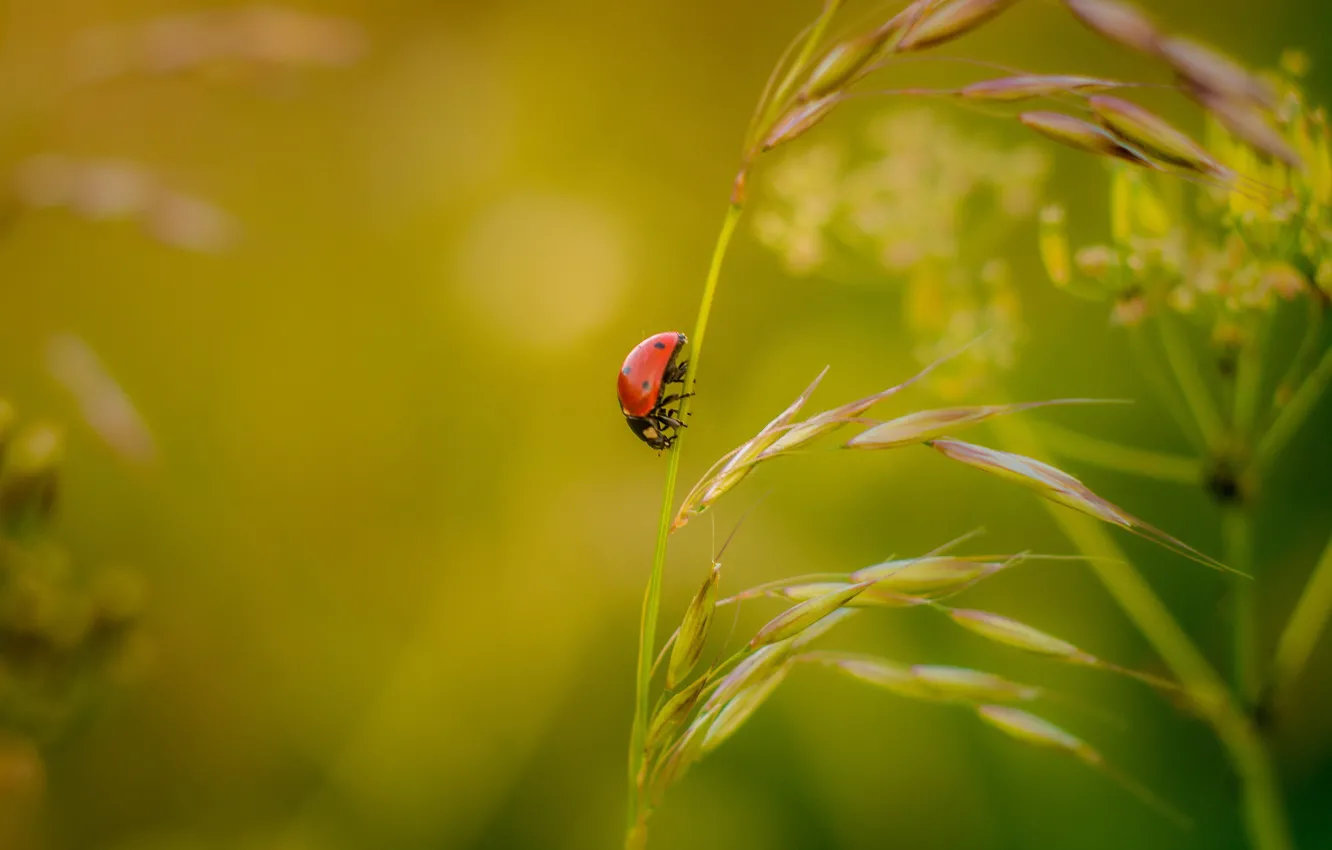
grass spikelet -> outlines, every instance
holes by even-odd
[[[854,679],[891,692],[914,699],[921,699],[926,697],[910,668],[871,656],[832,652],[815,652],[797,656],[798,660],[830,666]]]
[[[868,449],[889,449],[919,444],[974,425],[996,416],[1007,415],[1047,406],[1082,404],[1113,403],[1109,400],[1071,398],[1023,403],[949,408],[914,412],[870,428],[845,443],[845,448]]]
[[[764,450],[774,444],[788,428],[828,371],[826,366],[808,387],[781,413],[767,424],[752,438],[719,460],[686,495],[672,525],[672,531],[682,527],[691,518],[703,512],[722,495],[746,477],[763,457]]]
[[[1088,99],[1088,104],[1102,125],[1118,136],[1159,161],[1201,173],[1228,178],[1231,174],[1195,141],[1157,115],[1134,103],[1112,96],[1094,96]]]
[[[1191,820],[1135,780],[1109,766],[1102,755],[1082,740],[1046,720],[1023,710],[1003,705],[983,705],[977,708],[977,714],[982,721],[1019,741],[1035,746],[1065,752],[1108,776],[1144,803],[1184,829],[1192,828]]]
[[[977,82],[958,89],[955,94],[969,100],[996,102],[1016,102],[1033,99],[1054,97],[1063,94],[1085,95],[1123,87],[1128,83],[1108,79],[1076,75],[1044,75],[1025,74],[1004,77]]]
[[[840,100],[842,95],[834,93],[820,98],[795,105],[776,120],[763,138],[760,149],[765,152],[800,136],[823,120]]]
[[[873,579],[875,583],[868,592],[872,594],[894,594],[909,600],[934,599],[961,592],[1023,558],[1019,555],[1005,561],[995,562],[977,558],[944,556],[918,559],[911,561],[891,561],[865,568],[852,574],[852,579],[857,581]]]
[[[683,777],[687,771],[703,754],[703,747],[708,731],[717,718],[718,710],[705,708],[690,724],[678,740],[662,756],[647,783],[640,781],[640,785],[646,784],[649,799],[653,805],[658,804],[668,788]],[[649,768],[645,762],[644,769]]]
[[[899,14],[875,30],[834,45],[811,71],[798,96],[801,102],[817,100],[829,94],[840,92],[843,88],[853,82],[877,59],[884,53],[891,38],[901,30],[906,21],[904,14]]]
[[[1068,642],[1045,633],[1017,620],[990,612],[967,609],[942,609],[959,625],[987,639],[1035,654],[1074,664],[1096,668],[1135,679],[1174,696],[1181,690],[1177,684],[1151,675],[1119,666],[1090,654]]]
[[[930,602],[927,598],[907,596],[882,590],[872,585],[847,603],[847,607],[910,607]],[[804,602],[828,594],[851,587],[851,582],[830,581],[789,585],[779,590],[777,594],[794,601]]]
[[[720,709],[714,722],[710,724],[702,745],[702,754],[710,752],[736,732],[757,710],[769,697],[784,680],[792,666],[791,661],[787,660],[782,666],[778,667],[760,680],[749,686],[734,697]]]
[[[1146,523],[1098,496],[1074,477],[1054,467],[1031,458],[948,439],[937,439],[926,443],[949,458],[985,471],[1033,490],[1044,498],[1124,529],[1206,566],[1243,576],[1247,575],[1202,553],[1170,535]]]
[[[704,704],[700,713],[710,712],[727,702],[750,685],[760,680],[786,661],[791,652],[791,642],[775,642],[759,648],[745,657],[721,679]]]
[[[1186,37],[1173,37],[1163,40],[1158,46],[1159,52],[1181,79],[1196,89],[1215,94],[1229,100],[1244,101],[1270,111],[1276,108],[1276,98],[1271,88],[1236,61],[1207,45]]]
[[[1155,53],[1162,36],[1152,19],[1138,6],[1117,0],[1065,0],[1065,5],[1073,15],[1087,27],[1102,36],[1123,46],[1145,53]]]
[[[709,681],[707,676],[700,676],[685,688],[672,695],[656,713],[652,719],[646,739],[645,747],[650,751],[665,741],[679,729],[687,718],[705,689]]]
[[[1029,702],[1038,699],[1043,693],[1040,688],[1015,682],[991,673],[958,667],[938,665],[913,665],[911,673],[923,690],[933,692],[939,700],[962,702]]]
[[[1045,633],[1016,620],[989,612],[970,609],[945,609],[949,617],[959,625],[985,638],[1035,654],[1059,659],[1072,663],[1096,666],[1099,660],[1068,642]]]
[[[697,662],[703,650],[715,609],[720,579],[720,563],[714,562],[711,570],[686,610],[671,655],[666,678],[666,687],[673,690],[687,675]]]
[[[896,49],[901,52],[917,51],[937,46],[972,32],[1013,5],[1017,0],[946,0],[931,11],[926,12],[898,41]]]
[[[1206,90],[1194,89],[1191,94],[1211,115],[1235,137],[1257,151],[1278,160],[1295,169],[1304,169],[1304,164],[1297,152],[1272,125],[1266,115],[1259,109],[1247,103],[1229,98]]]
[[[1157,165],[1141,153],[1117,139],[1103,128],[1064,113],[1044,111],[1030,111],[1019,114],[1018,118],[1027,127],[1061,144],[1089,153],[1116,158],[1136,165],[1156,169]]]
[[[789,608],[764,625],[750,642],[749,647],[753,649],[791,638],[848,603],[862,592],[874,584],[872,579],[843,587],[839,587]]]
[[[899,393],[925,378],[940,366],[962,355],[982,339],[983,335],[966,345],[935,360],[907,379],[896,385],[874,394],[819,413],[790,427],[766,448],[761,455],[765,458],[799,449],[828,434],[852,422],[858,421],[859,417],[873,406]]]

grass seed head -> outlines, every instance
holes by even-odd
[[[841,99],[841,94],[834,93],[809,101],[796,104],[775,121],[763,138],[760,148],[764,153],[779,145],[797,138],[819,123]]]
[[[841,653],[826,652],[822,653],[811,653],[798,657],[804,661],[810,661],[830,666],[859,681],[914,699],[926,698],[926,694],[910,669],[904,666],[873,657]]]
[[[872,596],[891,594],[900,599],[909,600],[917,604],[922,600],[935,599],[960,592],[1006,567],[1013,562],[989,562],[979,559],[944,556],[901,561],[891,561],[865,568],[852,574],[852,579],[860,581],[872,579],[876,582],[866,593]]]
[[[996,705],[983,705],[977,708],[977,714],[985,722],[1020,741],[1041,747],[1065,751],[1092,766],[1100,767],[1103,763],[1102,757],[1086,743],[1055,725],[1033,714],[1010,706]]]
[[[803,102],[820,99],[829,94],[839,93],[848,85],[855,81],[884,51],[890,38],[899,30],[903,22],[901,14],[877,29],[835,45],[828,51],[810,73],[800,91],[798,99]]]
[[[1155,53],[1162,36],[1152,19],[1138,6],[1118,0],[1065,0],[1065,4],[1072,14],[1090,29],[1108,39],[1131,49],[1147,53]]]
[[[1261,110],[1248,103],[1230,98],[1207,90],[1194,88],[1190,94],[1223,126],[1238,139],[1259,152],[1278,160],[1295,169],[1301,169],[1305,166],[1298,153],[1272,124]]]
[[[716,606],[720,576],[720,563],[714,563],[713,568],[690,603],[683,618],[671,655],[667,673],[666,687],[673,690],[687,675],[697,662],[702,653]]]
[[[1013,5],[1017,0],[944,0],[922,16],[899,39],[896,49],[902,52],[916,51],[934,47],[972,32]]]
[[[1192,139],[1155,114],[1138,105],[1116,97],[1101,95],[1089,98],[1088,103],[1096,117],[1108,130],[1157,160],[1201,173],[1222,176],[1228,173],[1208,152]]]
[[[791,667],[791,661],[789,660],[758,681],[740,692],[721,708],[705,737],[702,750],[705,754],[712,751],[737,731],[759,708],[785,679]]]
[[[911,668],[911,673],[922,689],[934,691],[939,699],[951,701],[997,703],[1033,701],[1041,695],[1041,690],[1033,686],[1020,684],[991,673],[964,668],[936,665],[916,665]]]
[[[1149,168],[1156,168],[1155,164],[1138,151],[1121,142],[1103,128],[1067,114],[1047,111],[1030,111],[1019,114],[1019,120],[1029,128],[1057,142],[1082,151],[1118,159]]]
[[[1232,100],[1245,101],[1270,111],[1277,107],[1276,96],[1271,88],[1236,61],[1209,46],[1185,37],[1171,37],[1159,43],[1159,54],[1168,62],[1179,77],[1193,87]]]
[[[778,667],[785,663],[791,654],[791,644],[787,642],[778,642],[761,647],[744,658],[721,679],[716,688],[706,701],[701,712],[712,712],[730,700],[747,687],[765,677]]]
[[[645,746],[650,752],[666,740],[683,725],[709,681],[707,676],[701,676],[686,687],[673,695],[658,711],[651,722],[646,738]]]
[[[1115,80],[1075,75],[1014,75],[974,83],[957,90],[957,95],[970,100],[998,102],[1015,102],[1032,99],[1052,97],[1063,94],[1085,95],[1117,88],[1125,84]]]
[[[914,412],[870,428],[845,443],[846,448],[871,449],[888,449],[916,445],[974,425],[996,416],[1007,415],[1044,406],[1097,403],[1095,399],[1060,399],[1016,404],[958,407]]]
[[[752,649],[791,638],[846,605],[862,592],[874,584],[873,579],[837,588],[789,608],[771,620],[761,628],[749,644]]]
[[[966,609],[948,609],[947,614],[959,625],[990,640],[1040,655],[1058,658],[1069,662],[1094,664],[1096,659],[1066,641],[1056,638],[1018,621],[990,612]]]

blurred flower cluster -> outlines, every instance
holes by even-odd
[[[51,424],[31,423],[20,427],[13,407],[0,400],[0,564],[0,732],[42,744],[58,736],[89,699],[98,680],[108,675],[129,674],[144,660],[147,647],[137,627],[145,601],[145,589],[138,574],[113,566],[89,574],[73,566],[68,552],[51,538],[49,521],[56,503],[62,447],[62,433]]]
[[[1298,81],[1308,63],[1303,54],[1287,52],[1280,72],[1261,77],[1277,97],[1272,126],[1302,168],[1261,154],[1232,135],[1215,116],[1208,114],[1206,130],[1207,149],[1222,168],[1218,179],[1200,181],[1190,188],[1127,164],[1115,166],[1111,186],[1109,243],[1087,245],[1070,252],[1062,209],[1048,206],[1041,215],[1041,253],[1052,280],[1075,294],[1111,303],[1113,323],[1133,327],[1161,310],[1184,315],[1209,330],[1223,374],[1232,370],[1238,352],[1264,335],[1279,303],[1301,301],[1308,303],[1315,338],[1332,286],[1332,146],[1325,109],[1310,107]]]
[[[932,378],[935,388],[949,398],[963,394],[984,378],[990,368],[1009,369],[1022,331],[1020,308],[1005,262],[996,256],[1013,225],[1034,216],[1049,167],[1049,157],[1035,144],[1006,148],[945,121],[926,108],[888,113],[870,125],[863,150],[853,156],[830,144],[799,148],[770,169],[763,203],[754,210],[754,228],[760,242],[775,252],[792,274],[842,277],[838,269],[849,261],[859,268],[869,259],[876,279],[885,277],[903,286],[906,321],[914,336],[914,353],[921,363],[931,362],[985,333],[985,339]]]

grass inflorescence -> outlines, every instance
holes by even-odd
[[[1266,850],[1291,846],[1279,790],[1255,721],[1259,700],[1273,702],[1299,671],[1332,607],[1332,558],[1324,555],[1285,633],[1271,677],[1257,667],[1252,648],[1252,551],[1250,506],[1257,484],[1309,412],[1332,375],[1320,330],[1332,282],[1327,208],[1332,202],[1332,162],[1326,114],[1305,104],[1290,58],[1283,74],[1259,74],[1122,0],[1066,0],[1060,5],[1089,30],[1168,69],[1175,82],[1154,88],[1183,96],[1203,110],[1208,128],[1201,141],[1134,98],[1147,84],[1072,71],[969,65],[997,74],[952,88],[869,90],[861,83],[899,60],[963,37],[1000,17],[1017,0],[918,0],[864,27],[832,37],[842,2],[829,0],[777,63],[753,113],[701,299],[684,393],[692,391],[724,258],[750,195],[754,175],[772,151],[800,142],[851,97],[924,97],[992,111],[1054,142],[1101,158],[1112,171],[1111,241],[1071,251],[1063,210],[1050,206],[1040,216],[1038,251],[1056,285],[1077,296],[1110,302],[1112,321],[1133,331],[1161,316],[1158,355],[1174,382],[1164,400],[1195,442],[1201,457],[1181,458],[1024,422],[1031,409],[1096,401],[1078,398],[928,408],[883,422],[871,417],[874,406],[925,379],[946,396],[962,395],[984,382],[958,365],[1011,364],[1019,330],[1013,293],[1001,264],[984,259],[973,278],[985,296],[955,305],[934,297],[939,280],[955,273],[958,238],[929,251],[930,232],[896,246],[878,244],[894,223],[881,191],[865,206],[865,175],[844,168],[834,153],[791,156],[772,172],[773,193],[787,208],[756,217],[758,239],[782,253],[790,270],[807,274],[825,264],[829,240],[857,251],[877,249],[877,261],[912,280],[907,321],[926,332],[917,352],[926,368],[905,382],[807,416],[822,373],[749,439],[715,461],[676,505],[682,441],[670,451],[654,561],[644,600],[629,771],[628,849],[646,846],[650,814],[690,767],[735,733],[800,665],[829,666],[858,681],[917,699],[970,706],[986,724],[1024,743],[1066,753],[1109,776],[1177,821],[1184,818],[1078,737],[1021,707],[1048,694],[988,671],[915,664],[808,648],[850,617],[899,608],[932,608],[977,637],[1050,659],[1127,676],[1155,688],[1211,725],[1239,773],[1251,843]],[[857,451],[926,449],[1034,491],[1170,669],[1173,679],[1127,668],[1004,614],[955,606],[951,600],[996,573],[1043,555],[957,555],[944,551],[837,572],[798,575],[728,592],[720,559],[713,562],[666,648],[655,643],[666,553],[670,538],[770,461],[809,451],[843,428],[858,431],[840,445]],[[1229,689],[1121,552],[1107,525],[1231,575],[1237,600],[1237,682]],[[1051,451],[1073,460],[1205,486],[1226,509],[1225,558],[1211,557],[1110,502],[1045,457]],[[1280,384],[1264,386],[1261,349],[1269,315],[1288,300],[1309,304],[1309,334]],[[761,598],[788,604],[730,652],[699,669],[718,607]],[[999,194],[1003,217],[1028,216],[1048,166],[1040,154],[1024,155]],[[1167,179],[1197,194],[1206,221],[1194,228],[1160,188]],[[1214,348],[1200,357],[1176,328],[1179,319],[1211,323]],[[989,421],[1004,449],[961,442],[956,433]],[[959,353],[958,310],[985,317],[966,325],[975,343]],[[936,155],[938,125],[926,122],[923,147]],[[652,700],[654,673],[670,651],[660,695]],[[987,152],[962,158],[994,164],[1000,154]]]

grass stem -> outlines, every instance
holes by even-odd
[[[1302,593],[1280,637],[1273,665],[1272,683],[1274,691],[1278,693],[1291,685],[1298,677],[1311,654],[1332,612],[1332,540],[1329,540]]]
[[[1233,620],[1232,637],[1233,673],[1236,693],[1244,704],[1251,706],[1256,704],[1261,686],[1260,660],[1257,642],[1256,615],[1254,584],[1252,579],[1236,577],[1233,583]],[[1249,516],[1242,507],[1228,507],[1222,515],[1222,530],[1227,564],[1251,575],[1254,561],[1253,554],[1252,524]]]
[[[1276,420],[1260,441],[1254,457],[1254,469],[1257,474],[1268,468],[1298,430],[1313,409],[1332,378],[1332,349],[1329,349],[1280,413]]]
[[[1224,426],[1213,397],[1206,384],[1192,351],[1172,317],[1163,315],[1158,322],[1163,347],[1167,360],[1208,448],[1214,452],[1221,447],[1224,439]]]
[[[1089,565],[1104,586],[1178,679],[1202,717],[1213,727],[1241,781],[1245,822],[1252,850],[1292,850],[1284,806],[1269,755],[1249,716],[1235,703],[1222,680],[1103,526],[1089,517],[1043,500],[1043,504],[1068,538],[1089,558]],[[1029,424],[1014,416],[995,420],[992,427],[1006,449],[1030,456],[1041,456],[1041,446]]]
[[[646,846],[646,813],[639,795],[638,778],[643,766],[655,640],[668,539],[674,508],[674,498],[684,433],[680,433],[669,455],[658,533],[652,568],[645,594],[641,615],[635,698],[635,709],[629,755],[629,801],[625,847],[629,850]],[[679,416],[682,421],[688,416],[692,392],[701,358],[704,340],[723,261],[743,208],[733,203],[728,208],[712,255],[693,334]]]

